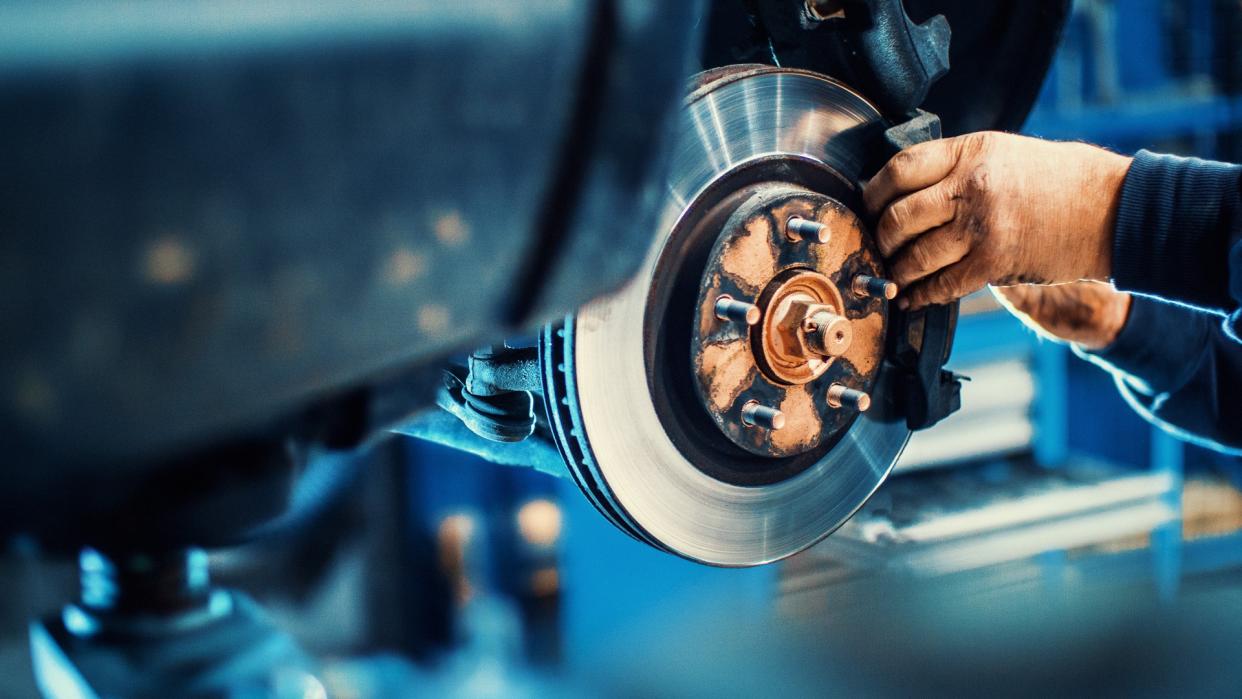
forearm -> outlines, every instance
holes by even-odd
[[[1128,321],[1114,343],[1098,351],[1075,350],[1082,356],[1117,375],[1119,387],[1130,403],[1147,419],[1173,430],[1183,437],[1218,450],[1242,453],[1242,395],[1236,390],[1242,383],[1242,345],[1225,337],[1217,315],[1137,296],[1132,304]]]

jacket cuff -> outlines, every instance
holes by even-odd
[[[1134,389],[1150,396],[1174,391],[1183,386],[1198,365],[1199,358],[1208,342],[1211,324],[1218,322],[1218,317],[1189,308],[1136,295],[1132,301],[1127,321],[1113,343],[1101,350],[1088,350],[1075,344],[1072,349],[1080,356],[1108,370],[1121,371]]]
[[[1185,158],[1138,151],[1125,177],[1114,229],[1112,271],[1115,285],[1120,289],[1155,296],[1222,312],[1233,305],[1228,296],[1229,272],[1229,241],[1220,224],[1230,194],[1238,189],[1240,169],[1236,166],[1193,158]]]

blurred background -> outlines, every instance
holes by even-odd
[[[382,444],[346,472],[357,482],[306,525],[244,547],[211,553],[218,581],[250,593],[323,665],[318,684],[307,685],[305,696],[382,697],[405,695],[747,694],[836,688],[877,693],[1033,690],[1025,681],[1143,693],[1177,689],[1232,694],[1242,593],[1242,461],[1183,444],[1141,420],[1121,399],[1109,375],[1028,332],[984,292],[964,302],[950,368],[967,376],[960,412],[911,441],[893,477],[851,522],[827,541],[779,565],[726,571],[682,561],[628,538],[598,515],[570,480],[495,464],[408,438]],[[1026,133],[1056,139],[1081,139],[1130,153],[1140,148],[1239,162],[1242,158],[1242,6],[1238,0],[1079,0]],[[26,624],[73,594],[76,566],[38,558],[19,540],[0,564],[9,603],[0,607],[0,697],[33,695]]]

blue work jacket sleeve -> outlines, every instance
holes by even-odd
[[[1114,230],[1112,270],[1114,283],[1119,289],[1177,302],[1222,314],[1221,323],[1228,337],[1242,343],[1242,166],[1140,151],[1135,157],[1126,176],[1118,206]]]
[[[1081,356],[1113,373],[1120,391],[1129,403],[1145,418],[1183,439],[1221,452],[1242,455],[1242,344],[1227,336],[1221,315],[1143,296],[1135,296],[1126,325],[1111,346],[1099,351],[1074,350]]]

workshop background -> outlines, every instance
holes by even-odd
[[[599,516],[570,480],[489,464],[467,454],[407,438],[387,442],[346,471],[356,482],[304,527],[241,548],[211,553],[217,580],[253,594],[325,667],[318,691],[341,697],[545,695],[588,687],[623,694],[659,689],[661,694],[766,693],[774,689],[870,686],[869,662],[898,687],[906,675],[953,689],[968,665],[976,683],[1020,654],[1031,677],[1061,673],[1122,684],[1145,679],[1109,675],[1113,655],[1144,658],[1153,677],[1176,665],[1182,687],[1221,689],[1199,681],[1216,674],[1213,632],[1225,633],[1229,609],[1195,607],[1200,594],[1242,589],[1242,461],[1184,444],[1144,422],[1122,401],[1110,376],[1023,328],[985,292],[964,301],[950,368],[966,376],[960,412],[912,439],[891,480],[837,535],[781,564],[746,570],[714,569],[678,559],[630,539]],[[1045,138],[1089,140],[1128,153],[1140,148],[1242,162],[1242,4],[1234,0],[1083,0],[1079,1],[1026,132]],[[73,561],[50,563],[19,540],[3,560],[1,697],[33,695],[25,624],[66,597],[75,585]],[[1162,646],[1120,646],[1120,638],[1149,638],[1171,607],[1181,619],[1216,619],[1195,629],[1200,651],[1186,659],[1178,632],[1165,633]],[[934,655],[919,646],[922,631],[939,639]],[[1012,621],[999,630],[985,623],[989,614]],[[978,602],[970,611],[948,600]]]

